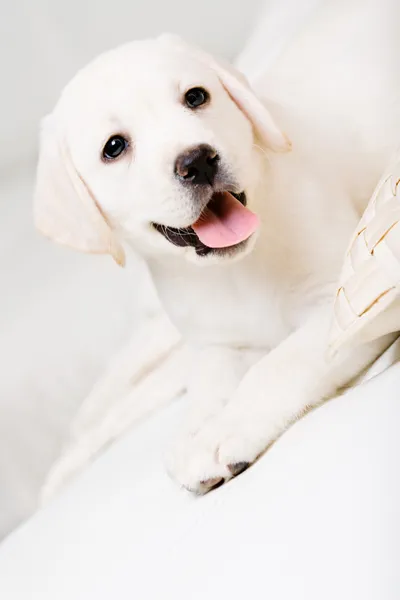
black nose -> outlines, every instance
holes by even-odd
[[[198,146],[190,148],[178,156],[175,163],[175,173],[181,181],[193,184],[201,185],[207,184],[212,185],[218,170],[219,157],[217,153],[212,147],[207,144],[202,144]]]

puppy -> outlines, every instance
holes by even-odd
[[[383,18],[378,2],[358,3],[329,2],[255,86],[255,92],[238,71],[174,36],[131,43],[105,54],[78,73],[64,91],[53,113],[43,123],[34,207],[36,226],[49,238],[82,251],[109,254],[122,266],[127,246],[144,256],[164,309],[190,348],[188,421],[169,457],[168,470],[183,487],[202,494],[244,471],[293,422],[353,379],[383,351],[390,341],[387,337],[331,360],[325,353],[337,278],[349,239],[399,138],[400,126],[396,30],[389,9]]]

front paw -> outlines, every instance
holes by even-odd
[[[204,494],[220,486],[227,481],[238,475],[248,468],[267,447],[272,441],[269,436],[267,427],[254,420],[239,414],[235,415],[227,407],[214,419],[201,427],[196,433],[192,431],[182,435],[169,454],[167,461],[167,469],[171,476],[181,485],[190,491],[200,494]]]

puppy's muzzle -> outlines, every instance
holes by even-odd
[[[219,167],[219,157],[215,149],[207,144],[202,144],[186,150],[177,157],[175,164],[175,174],[182,183],[195,186],[204,185],[208,185],[212,186],[217,175]]]

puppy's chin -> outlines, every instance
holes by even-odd
[[[169,261],[175,262],[181,259],[197,266],[205,266],[237,262],[251,253],[256,243],[259,233],[259,219],[257,215],[247,208],[247,192],[243,191],[239,193],[225,191],[223,192],[214,192],[211,198],[201,211],[197,212],[193,219],[183,219],[184,226],[179,226],[180,219],[173,219],[174,225],[161,225],[155,220],[146,221],[138,228],[134,228],[134,221],[126,224],[122,232],[126,242],[139,254],[146,260],[161,262],[167,266]],[[165,217],[159,220],[166,221]]]
[[[258,230],[246,240],[240,243],[235,246],[221,249],[214,249],[204,256],[197,254],[194,248],[188,248],[182,249],[182,254],[187,261],[198,266],[205,267],[215,265],[221,265],[229,263],[237,262],[250,254],[254,250],[258,235]]]
[[[159,236],[158,241],[164,240],[162,245],[165,250],[165,256],[174,250],[174,256],[180,255],[192,263],[199,265],[217,264],[235,261],[251,252],[254,245],[254,235],[257,231],[259,226],[259,218],[247,206],[247,195],[245,191],[237,192],[223,190],[210,192],[208,200],[192,220],[186,221],[183,227],[177,226],[176,222],[172,225],[163,225],[154,220],[151,224],[152,228]]]
[[[180,247],[172,244],[162,237],[157,235],[157,231],[143,232],[139,237],[131,235],[125,231],[123,236],[124,242],[130,248],[137,254],[150,261],[162,262],[166,264],[170,261],[183,260],[200,267],[228,264],[239,261],[249,255],[253,250],[258,239],[259,231],[255,232],[246,240],[234,246],[220,249],[211,249],[206,255],[200,255],[196,252],[195,248],[190,246]]]

